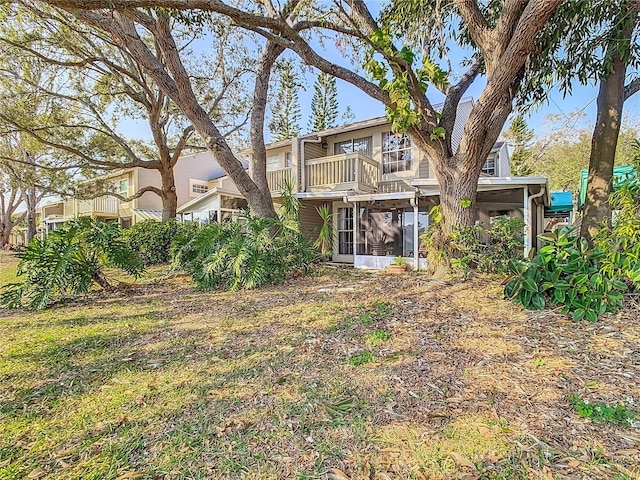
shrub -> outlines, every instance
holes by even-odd
[[[430,227],[422,235],[421,240],[427,252],[428,263],[434,263],[435,267],[430,269],[435,270],[437,266],[451,264],[454,268],[462,270],[472,269],[488,273],[507,273],[509,260],[521,258],[524,246],[523,238],[524,220],[505,216],[496,217],[489,228],[478,225],[456,229],[448,241],[444,239],[440,229],[441,217],[441,212],[438,207],[434,207],[429,214],[433,220]]]
[[[452,250],[458,253],[458,258],[453,261],[453,265],[463,269],[469,268],[488,273],[506,273],[508,269],[508,262],[512,259],[522,258],[524,246],[523,237],[524,221],[519,218],[513,218],[506,216],[500,216],[495,218],[490,227],[486,229],[481,225],[457,229],[452,236],[451,245]]]
[[[87,292],[94,287],[108,288],[111,284],[104,271],[105,267],[117,267],[134,276],[140,276],[144,270],[143,262],[137,254],[128,247],[117,224],[84,218],[67,222],[62,228],[49,233],[44,239],[34,239],[23,253],[19,254],[18,276],[25,276],[23,281],[6,286],[1,298],[2,304],[10,308],[17,308],[25,303],[30,309],[42,309],[47,306],[52,296],[64,294],[79,294]]]
[[[549,244],[542,247],[530,262],[512,260],[508,265],[513,275],[507,282],[504,292],[506,297],[512,299],[530,309],[544,309],[548,301],[552,305],[563,305],[563,312],[572,314],[574,320],[586,319],[590,321],[596,321],[598,316],[606,312],[615,312],[622,304],[623,296],[621,292],[627,288],[625,284],[614,277],[610,277],[600,271],[601,263],[605,255],[603,251],[597,248],[591,249],[584,238],[571,235],[574,227],[566,227],[551,234],[539,236]]]
[[[601,260],[602,265],[601,272],[611,278],[619,278],[627,283],[635,290],[640,289],[640,181],[634,178],[630,178],[608,197],[610,205],[615,212],[615,219],[611,226],[604,225],[594,239],[594,245],[606,252]]]
[[[294,224],[278,219],[256,218],[247,213],[240,222],[215,223],[202,228],[185,244],[176,252],[175,263],[191,275],[198,287],[202,289],[224,288],[228,290],[251,289],[267,283],[276,283],[283,280],[288,273],[304,272],[317,256],[311,241],[302,235]]]
[[[185,230],[194,229],[188,226],[193,224],[182,224],[173,219],[165,222],[160,222],[153,220],[147,220],[137,223],[123,233],[124,238],[130,248],[138,253],[146,265],[166,263],[170,261],[171,257],[171,247],[175,238],[183,234]]]

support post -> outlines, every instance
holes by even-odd
[[[413,236],[413,242],[414,250],[413,248],[414,262],[414,268],[416,271],[419,270],[420,265],[419,264],[419,224],[418,217],[419,215],[417,199],[413,198],[411,202],[413,206],[414,215]]]
[[[532,220],[531,212],[529,202],[528,188],[526,185],[523,190],[524,194],[523,199],[523,216],[525,224],[523,240],[524,240],[524,255],[526,258],[531,248],[531,242]]]

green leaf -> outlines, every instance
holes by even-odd
[[[543,295],[539,294],[534,294],[532,298],[532,304],[535,309],[539,310],[543,310],[545,307],[545,301]]]
[[[588,321],[592,322],[596,322],[598,318],[596,311],[590,309],[585,312],[585,316]]]
[[[558,289],[554,289],[554,299],[555,303],[564,303],[565,301],[565,290]]]
[[[515,279],[513,279],[509,281],[505,287],[504,292],[506,298],[513,299],[519,292],[521,288],[520,282]]]
[[[585,315],[585,313],[584,309],[578,309],[573,312],[572,318],[574,321],[578,321],[583,319]]]
[[[524,279],[523,282],[523,288],[528,291],[537,293],[538,291],[538,286],[533,280],[529,279]]]

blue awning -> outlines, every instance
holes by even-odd
[[[560,192],[551,192],[551,201],[549,207],[545,207],[545,212],[550,213],[567,213],[573,211],[573,199],[572,192],[566,191]]]
[[[629,178],[634,178],[636,174],[635,166],[627,165],[625,166],[615,166],[613,172],[613,187],[614,189]],[[581,178],[579,198],[579,205],[580,207],[585,203],[587,185],[588,171],[586,168],[581,171]]]

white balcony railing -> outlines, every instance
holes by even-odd
[[[324,157],[306,161],[305,170],[306,187],[308,191],[353,189],[366,190],[373,190],[377,188],[380,177],[380,164],[372,159],[360,153],[351,153]]]
[[[286,181],[295,182],[294,175],[294,171],[293,167],[286,168],[268,171],[266,172],[268,185],[271,192],[281,192],[283,188]]]
[[[109,196],[105,196],[89,200],[78,200],[77,207],[79,214],[103,213],[110,214],[118,214],[119,210],[120,202],[117,198]]]

